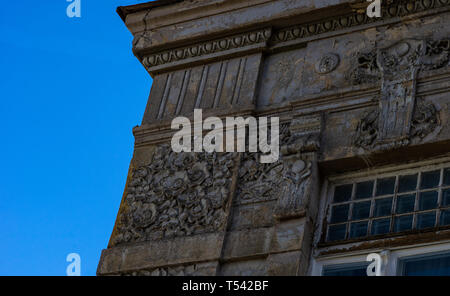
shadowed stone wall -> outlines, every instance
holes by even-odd
[[[445,155],[450,151],[449,100],[450,74],[450,0],[413,0],[383,1],[382,18],[368,18],[365,13],[366,1],[323,0],[248,0],[207,0],[203,1],[159,1],[119,8],[118,12],[133,35],[133,52],[153,78],[153,84],[141,126],[134,128],[135,148],[122,201],[109,245],[102,253],[97,274],[106,275],[307,275],[314,246],[313,237],[322,231],[318,220],[320,191],[329,175],[370,168],[388,164],[392,165]],[[169,145],[174,131],[170,129],[172,118],[183,115],[192,118],[195,108],[203,109],[204,116],[279,116],[281,125],[280,135],[281,157],[275,164],[260,164],[257,153],[173,153]]]

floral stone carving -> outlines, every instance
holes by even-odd
[[[152,162],[148,165],[134,169],[128,187],[124,202],[112,241],[113,245],[129,242],[152,240],[178,236],[185,236],[209,232],[221,231],[225,228],[232,173],[232,169],[234,165],[234,153],[176,153],[171,150],[169,145],[163,145],[156,148]]]
[[[269,201],[276,201],[274,212],[275,219],[284,219],[303,216],[313,190],[313,172],[315,159],[310,155],[315,155],[319,149],[321,116],[309,116],[306,118],[298,119],[294,119],[290,125],[282,125],[280,137],[281,151],[280,159],[276,162],[272,164],[260,164],[257,158],[259,154],[253,153],[245,153],[241,161],[241,165],[238,178],[236,204],[245,204]]]

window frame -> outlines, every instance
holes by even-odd
[[[347,224],[346,229],[346,236],[345,240],[331,241],[327,241],[328,231],[328,225],[337,223],[330,223],[332,207],[333,205],[344,204],[348,203],[350,205],[368,200],[374,200],[386,198],[392,195],[392,209],[396,207],[397,196],[411,194],[412,191],[398,193],[398,182],[399,176],[417,174],[418,178],[415,191],[415,207],[414,211],[399,215],[413,215],[412,228],[406,232],[431,231],[440,228],[444,229],[450,226],[440,226],[439,221],[441,214],[441,204],[443,190],[450,188],[448,185],[443,186],[443,182],[444,172],[441,173],[438,186],[430,189],[421,189],[420,185],[422,173],[438,170],[442,171],[447,168],[450,168],[450,157],[445,157],[411,164],[383,167],[375,169],[342,174],[328,177],[324,185],[326,189],[323,193],[325,197],[320,210],[320,225],[323,230],[318,236],[318,243],[325,244],[344,244],[362,240],[374,240],[386,237],[393,237],[405,235],[403,231],[397,233],[393,231],[394,223],[393,217],[398,215],[395,213],[391,213],[390,218],[390,230],[388,233],[379,235],[370,235],[369,232],[372,222],[377,219],[382,219],[387,217],[373,217],[373,214],[375,202],[371,202],[370,213],[369,218],[360,220],[362,221],[369,220],[367,236],[356,238],[349,238],[350,228],[350,222],[356,222],[361,221],[348,219],[341,224]],[[390,195],[380,196],[376,196],[374,192],[372,198],[357,200],[353,198],[356,190],[356,183],[367,181],[374,181],[374,191],[376,187],[376,180],[387,178],[395,176],[395,184],[394,193]],[[434,191],[438,189],[437,207],[430,210],[418,210],[420,194],[420,192]],[[352,197],[349,202],[333,203],[334,193],[335,186],[353,184],[352,193]],[[417,229],[417,218],[419,213],[426,213],[435,211],[435,226],[427,229]],[[349,206],[349,217],[351,217],[353,206]]]
[[[444,254],[450,254],[450,240],[418,245],[412,245],[395,248],[386,249],[368,250],[361,252],[353,252],[331,256],[326,256],[319,258],[313,258],[310,275],[315,276],[322,276],[325,268],[330,267],[335,268],[340,266],[344,267],[355,264],[366,262],[367,255],[374,253],[378,253],[387,259],[387,264],[383,265],[384,276],[402,276],[402,264],[404,260]]]

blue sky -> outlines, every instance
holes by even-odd
[[[132,37],[115,10],[117,6],[134,4],[145,1],[117,0],[81,0],[82,18],[70,18],[66,16],[67,0],[51,0],[41,1],[23,0],[19,1],[4,1],[0,14],[0,128],[1,135],[0,158],[0,275],[65,275],[67,254],[75,252],[80,254],[82,275],[95,275],[100,253],[106,246],[113,227],[123,191],[134,142],[132,128],[141,122],[151,84],[151,78],[133,55],[131,49]]]

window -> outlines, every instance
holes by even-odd
[[[330,209],[327,221],[326,233],[323,239],[327,242],[333,242],[394,234],[414,230],[423,230],[450,225],[450,165],[446,167],[433,167],[411,170],[364,179],[353,180],[349,182],[339,182],[332,186],[330,202]]]
[[[407,276],[450,276],[450,253],[446,253],[442,254],[438,254],[429,256],[421,256],[408,259],[401,260],[399,274]]]
[[[383,260],[382,271],[383,275],[392,276],[450,276],[450,241],[443,243],[429,243],[428,245],[416,246],[406,246],[390,250],[379,250],[367,251],[363,254],[359,253],[355,254],[348,253],[326,258],[317,258],[312,261],[312,275],[331,276],[367,276],[366,272],[369,262],[366,261],[367,255],[371,253],[377,253],[382,255]]]
[[[356,262],[358,263],[329,266],[325,266],[322,275],[325,276],[367,276],[367,271],[366,271],[369,263],[367,262]]]

